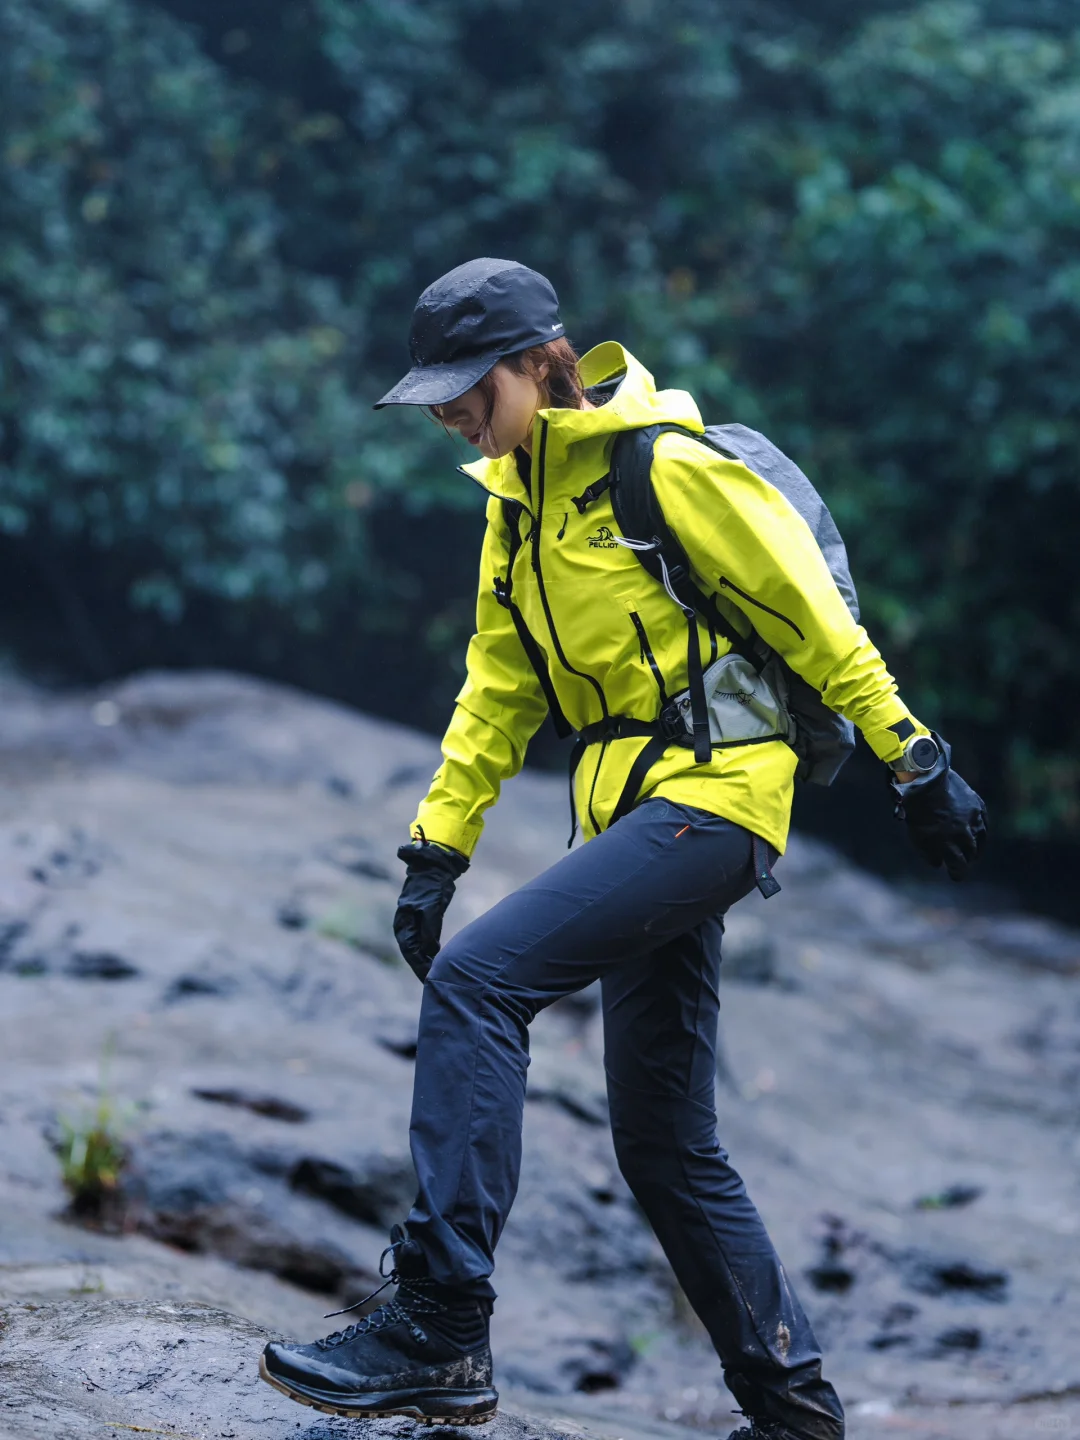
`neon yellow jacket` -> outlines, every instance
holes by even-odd
[[[464,467],[490,494],[481,564],[476,629],[467,655],[467,677],[442,745],[444,758],[414,823],[429,838],[471,855],[502,782],[520,769],[529,740],[547,714],[546,702],[509,614],[492,593],[495,580],[506,576],[509,540],[501,500],[509,497],[525,505],[512,595],[543,654],[563,713],[575,730],[602,719],[604,700],[610,713],[655,721],[661,704],[648,649],[671,696],[687,687],[686,619],[631,552],[610,540],[616,522],[607,493],[580,514],[571,499],[607,473],[612,440],[620,430],[669,421],[699,433],[704,427],[695,401],[685,391],[657,391],[652,376],[618,344],[607,342],[589,352],[579,364],[586,387],[626,372],[613,398],[596,410],[541,409],[534,424],[531,485],[527,491],[512,455]],[[713,452],[687,436],[665,431],[654,447],[653,482],[664,516],[689,556],[697,583],[742,633],[752,627],[838,711],[857,725],[882,761],[899,759],[904,745],[888,727],[910,716],[878,652],[849,613],[807,524],[781,494],[740,463]],[[714,750],[710,763],[697,765],[691,750],[673,745],[650,771],[639,796],[658,795],[727,817],[784,851],[788,833],[796,756],[783,739]],[[576,774],[575,803],[586,840],[605,828],[645,739],[628,738],[590,745]],[[699,636],[704,664],[730,647],[700,620]],[[742,616],[732,602],[738,591],[755,599]]]

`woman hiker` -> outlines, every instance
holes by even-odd
[[[565,337],[554,289],[540,274],[513,262],[480,258],[449,272],[423,292],[412,317],[410,373],[378,403],[424,406],[486,457],[465,470],[489,493],[475,636],[438,770],[400,855],[408,870],[394,926],[402,953],[423,982],[411,1130],[419,1196],[403,1227],[394,1226],[389,1250],[395,1295],[365,1318],[313,1344],[268,1344],[261,1374],[295,1400],[346,1416],[398,1414],[459,1423],[490,1419],[497,1406],[489,1344],[494,1252],[518,1185],[529,1023],[541,1008],[601,980],[607,1087],[617,1162],[713,1342],[746,1424],[735,1433],[744,1440],[840,1440],[844,1416],[808,1321],[746,1190],[717,1139],[715,1097],[718,974],[725,911],[754,887],[776,889],[770,866],[786,844],[797,756],[777,721],[771,733],[725,743],[723,710],[754,719],[747,695],[715,684],[708,704],[720,717],[721,740],[701,718],[702,682],[756,634],[863,736],[886,766],[916,846],[958,880],[977,853],[986,823],[982,801],[949,766],[949,749],[908,713],[875,647],[853,617],[807,524],[783,495],[747,466],[706,446],[698,407],[684,391],[658,391],[646,370],[618,344],[604,343],[579,360]],[[572,795],[586,843],[439,947],[442,917],[504,780],[520,770],[529,740],[551,709],[579,734]],[[613,442],[622,432],[672,425],[656,437],[650,478],[665,521],[684,551],[704,612],[684,603],[686,575],[656,564],[656,548],[621,531],[610,487]]]

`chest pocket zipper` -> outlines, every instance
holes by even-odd
[[[647,662],[652,672],[658,687],[661,707],[667,705],[668,699],[662,674],[651,647],[642,621],[639,614],[635,611],[630,611],[629,616],[639,639],[642,662]]]

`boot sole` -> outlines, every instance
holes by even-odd
[[[403,1392],[398,1397],[391,1394],[372,1394],[354,1404],[344,1398],[301,1386],[273,1375],[267,1367],[264,1356],[260,1356],[259,1373],[263,1380],[290,1399],[324,1413],[347,1418],[377,1418],[401,1415],[429,1424],[468,1425],[482,1424],[496,1418],[499,1397],[495,1390],[469,1391],[451,1389]]]

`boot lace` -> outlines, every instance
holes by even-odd
[[[426,1344],[429,1337],[413,1317],[425,1314],[435,1315],[445,1312],[446,1306],[425,1292],[435,1283],[419,1277],[402,1278],[396,1267],[396,1250],[408,1240],[402,1239],[394,1242],[381,1253],[379,1264],[379,1274],[385,1282],[362,1299],[338,1311],[329,1313],[325,1318],[331,1318],[360,1308],[391,1285],[396,1284],[399,1290],[394,1298],[385,1302],[369,1315],[315,1342],[319,1349],[329,1350],[362,1335],[400,1324],[405,1326],[413,1340],[419,1344]],[[388,1273],[384,1267],[388,1255],[392,1257],[391,1268]]]
[[[789,1432],[779,1428],[771,1421],[763,1421],[751,1416],[747,1416],[750,1422],[748,1426],[743,1426],[729,1436],[729,1440],[786,1440]]]

